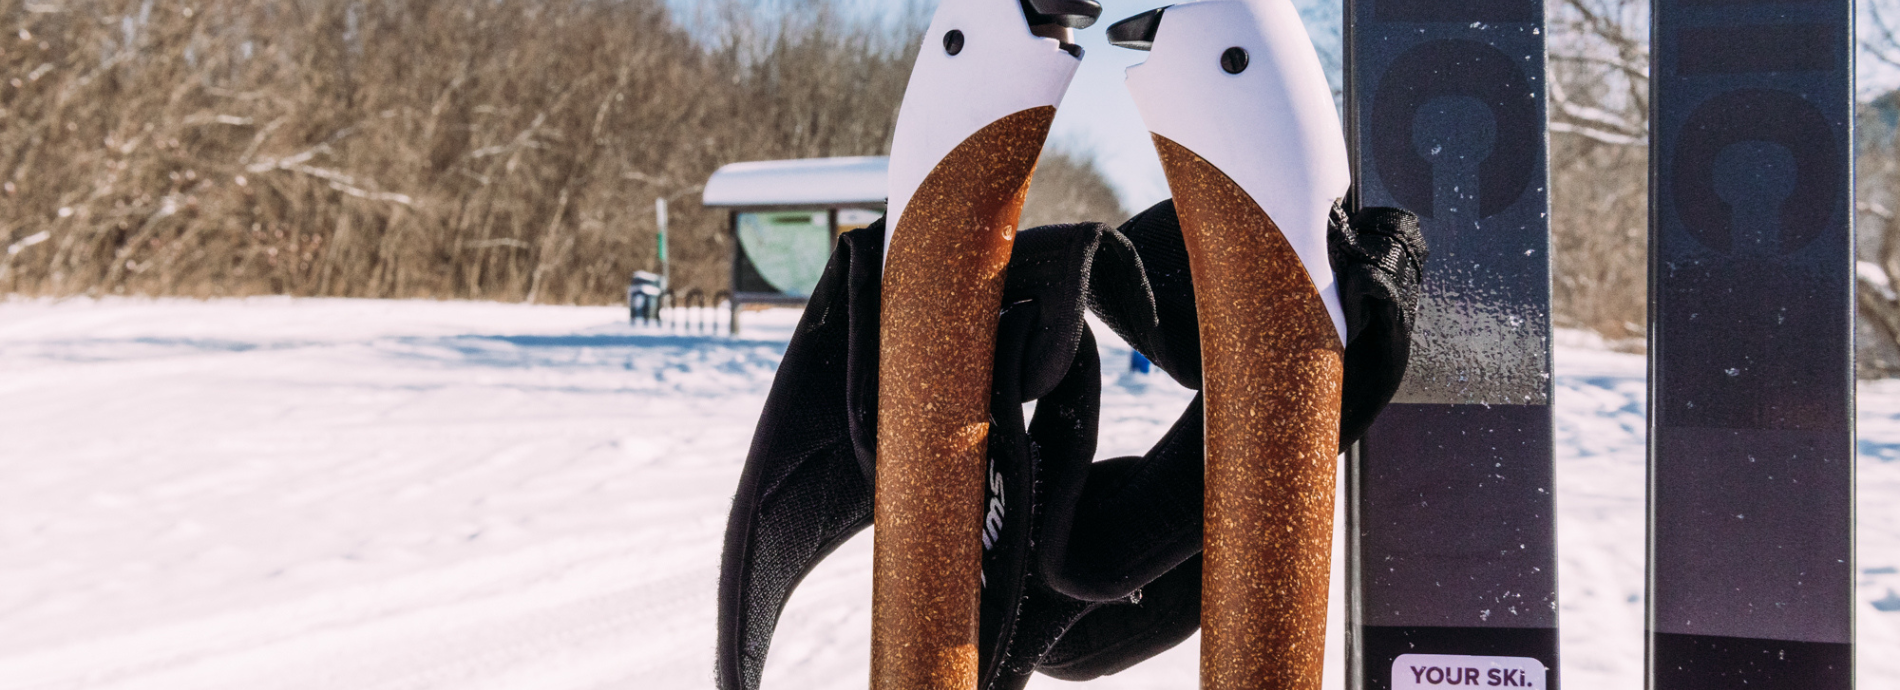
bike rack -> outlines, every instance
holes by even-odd
[[[643,283],[638,275],[628,289],[629,323],[637,327],[657,328],[673,332],[713,335],[719,334],[722,326],[726,328],[725,334],[736,334],[738,329],[739,305],[730,291],[718,290],[710,293],[698,288],[687,289],[683,292],[661,288],[655,283]],[[723,320],[719,312],[722,307],[728,312]]]

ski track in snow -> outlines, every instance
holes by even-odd
[[[795,311],[748,312],[743,338],[628,328],[622,310],[458,302],[268,299],[220,300],[0,300],[0,544],[0,689],[94,689],[710,688],[714,593],[726,509]],[[1584,334],[1560,332],[1555,355],[1563,683],[1572,688],[1642,688],[1645,396],[1642,357],[1608,352]],[[1900,381],[1862,383],[1859,397],[1858,658],[1861,687],[1900,686],[1900,629]],[[766,688],[863,688],[868,665],[869,533],[841,548],[803,583],[784,614],[766,671]],[[1105,368],[1100,457],[1140,453],[1172,423],[1192,395],[1159,374],[1126,376],[1127,347],[1097,324]],[[1197,672],[1195,639],[1090,688],[1188,687]],[[1030,686],[1047,690],[1071,685],[1039,676]]]

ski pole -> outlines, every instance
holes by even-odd
[[[1163,7],[1119,22],[1108,30],[1112,44],[1151,51],[1144,63],[1129,68],[1126,82],[1151,133],[1171,189],[1187,247],[1199,322],[1205,397],[1206,445],[1201,687],[1218,690],[1246,688],[1318,689],[1322,671],[1345,331],[1325,240],[1329,210],[1350,185],[1346,150],[1338,117],[1321,65],[1295,9],[1288,0],[1214,0]]]
[[[906,88],[891,147],[881,315],[875,508],[871,688],[885,690],[972,690],[977,685],[981,544],[992,357],[1004,275],[1027,186],[1060,100],[1082,56],[1070,30],[1091,25],[1101,9],[1093,0],[943,0],[933,18]]]

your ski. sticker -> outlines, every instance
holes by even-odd
[[[1393,690],[1440,690],[1444,688],[1526,688],[1545,690],[1547,672],[1543,664],[1534,658],[1517,657],[1421,654],[1406,654],[1398,657],[1392,665]]]

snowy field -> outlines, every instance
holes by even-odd
[[[0,301],[0,623],[0,688],[459,689],[710,688],[714,595],[722,527],[755,420],[796,313],[782,310],[748,314],[742,338],[629,329],[622,310],[452,302],[257,299],[207,302],[130,300]],[[1556,388],[1564,685],[1581,689],[1642,688],[1644,386],[1642,358],[1603,351],[1579,333],[1559,334]],[[1860,414],[1858,609],[1860,688],[1900,688],[1900,509],[1900,381],[1862,384]],[[767,690],[865,687],[868,641],[869,534],[827,560],[792,600],[766,671]],[[1139,453],[1170,423],[1190,396],[1160,375],[1125,379],[1126,347],[1107,334],[1102,455]],[[1191,688],[1198,654],[1192,641],[1090,688]],[[1038,677],[1043,690],[1071,685]]]

